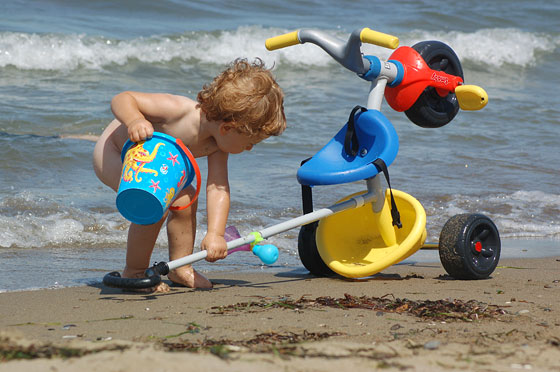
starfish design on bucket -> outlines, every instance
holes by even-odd
[[[153,188],[153,193],[155,194],[158,189],[162,189],[161,188],[159,185],[160,181],[154,182],[154,180],[152,179],[150,180],[152,184],[148,187]]]
[[[174,155],[173,156],[171,152],[169,152],[170,157],[168,158],[167,159],[167,160],[171,160],[172,162],[172,166],[176,165],[175,164],[175,163],[179,164],[179,161],[177,159],[179,154]]]

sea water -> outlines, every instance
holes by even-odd
[[[560,3],[556,1],[392,1],[249,1],[125,0],[119,1],[21,0],[0,3],[0,291],[80,285],[98,282],[106,272],[123,268],[128,223],[115,208],[115,194],[97,180],[91,165],[94,142],[60,138],[60,135],[100,134],[112,118],[109,103],[114,95],[125,90],[174,93],[195,98],[201,87],[238,57],[261,58],[273,71],[285,93],[285,110],[289,126],[283,135],[258,144],[251,152],[230,156],[231,209],[228,224],[237,226],[242,235],[301,215],[301,194],[295,175],[301,161],[313,155],[341,128],[355,104],[365,105],[369,84],[338,65],[318,47],[307,44],[270,52],[263,47],[266,38],[305,27],[318,29],[343,40],[356,28],[367,27],[399,36],[401,46],[435,38],[450,45],[461,59],[466,82],[484,87],[490,96],[489,105],[480,112],[461,112],[447,127],[423,130],[384,103],[383,110],[399,133],[400,151],[390,168],[392,186],[416,197],[427,211],[428,241],[436,241],[446,220],[457,213],[480,212],[492,218],[501,233],[503,256],[548,256],[560,254],[560,136],[560,108],[558,101],[560,47]],[[224,270],[270,270],[249,253],[239,251],[221,262],[195,264],[203,273]],[[302,269],[297,253],[297,228],[268,239],[280,248],[280,259],[273,268]],[[315,207],[329,206],[345,195],[364,189],[363,182],[314,188]],[[162,232],[151,260],[167,260],[166,235]],[[197,245],[205,233],[205,197],[201,192]],[[392,51],[367,44],[363,51],[386,60]],[[436,259],[436,252],[420,252],[409,259]],[[205,160],[199,162],[205,174]]]

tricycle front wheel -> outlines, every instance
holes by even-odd
[[[449,219],[441,231],[439,245],[439,253],[442,264],[447,273],[457,279],[464,279],[468,280],[488,278],[495,269],[500,258],[501,244],[498,230],[490,218],[481,214],[460,214]]]
[[[419,126],[427,128],[436,128],[441,127],[449,123],[457,114],[459,110],[459,105],[455,93],[450,93],[443,97],[432,87],[427,87],[413,105],[405,113],[412,122]],[[423,41],[412,46],[422,57],[431,69],[438,71],[443,71],[449,74],[463,78],[463,73],[461,64],[459,59],[453,50],[447,45],[439,41]]]

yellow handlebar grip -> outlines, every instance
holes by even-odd
[[[295,45],[300,43],[298,36],[298,31],[294,31],[289,33],[273,37],[266,40],[265,45],[268,50],[274,50],[290,46]]]
[[[463,85],[455,87],[455,92],[460,108],[464,110],[479,110],[485,107],[488,102],[488,95],[486,91],[482,88],[478,86],[474,85]]]
[[[392,49],[396,49],[399,45],[399,41],[398,37],[376,31],[368,28],[364,28],[360,34],[360,41],[384,47]]]

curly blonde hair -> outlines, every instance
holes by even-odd
[[[205,84],[197,96],[199,106],[205,114],[208,120],[224,121],[230,124],[241,133],[252,135],[279,135],[286,129],[286,121],[283,106],[284,93],[276,82],[269,69],[265,68],[264,62],[258,58],[251,64],[245,59],[237,59],[225,70],[220,74],[209,84]]]

